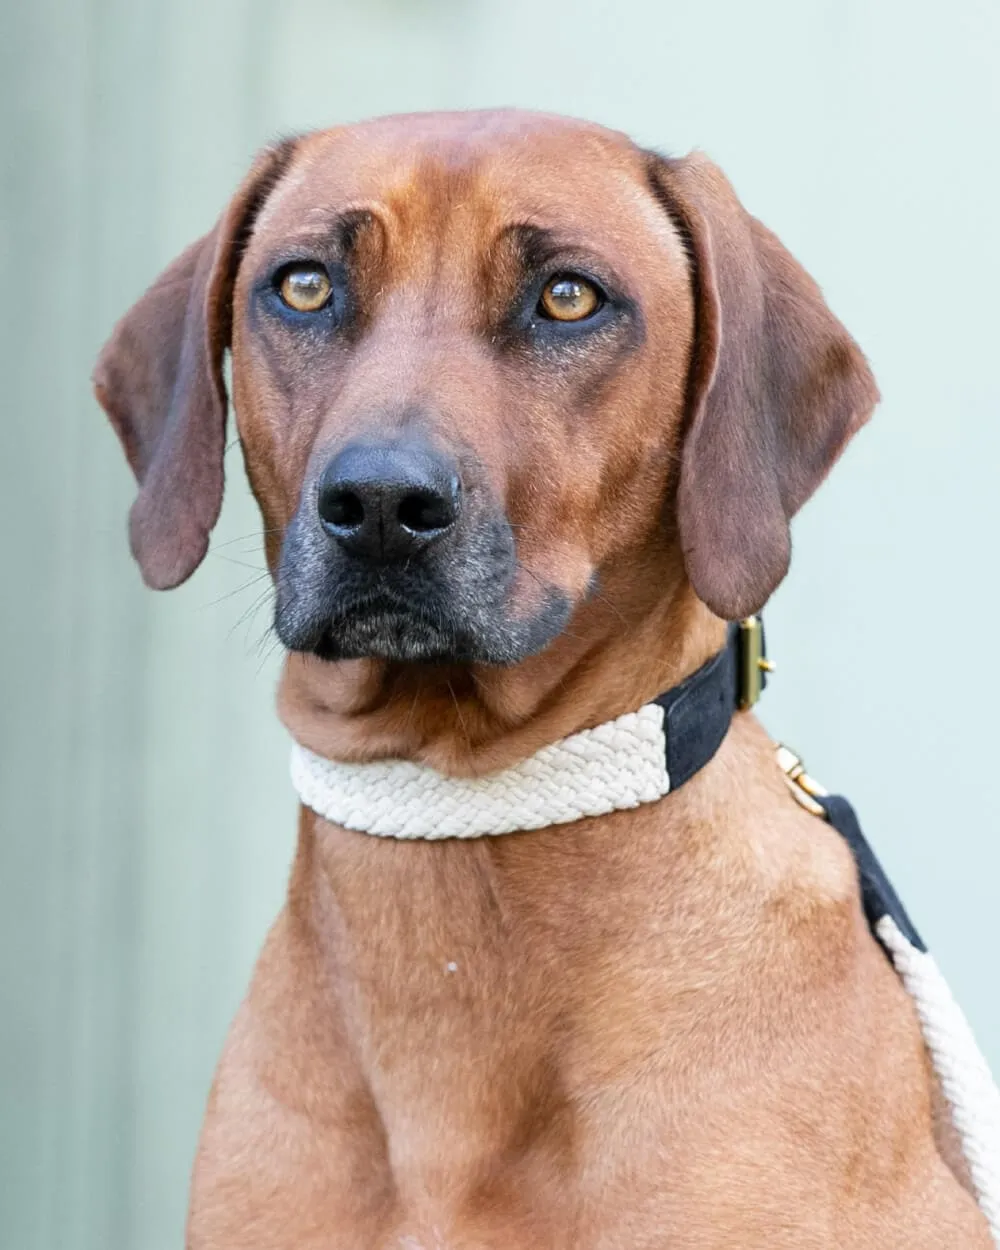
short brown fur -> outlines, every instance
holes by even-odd
[[[878,398],[863,356],[789,253],[741,208],[725,178],[703,157],[661,161],[599,126],[518,113],[406,116],[310,135],[263,154],[214,231],[182,256],[117,328],[97,367],[96,384],[142,486],[132,519],[132,546],[152,586],[176,585],[199,564],[222,497],[223,351],[231,343],[236,419],[276,576],[284,536],[318,465],[355,433],[420,427],[437,443],[460,449],[474,488],[500,502],[517,538],[511,619],[529,617],[552,587],[573,607],[569,623],[539,652],[510,665],[286,658],[279,711],[297,740],[334,759],[411,758],[466,776],[505,767],[564,735],[635,708],[685,677],[722,644],[725,620],[760,608],[788,567],[788,525]],[[302,812],[288,902],[270,935],[219,1065],[195,1166],[188,1234],[189,1250],[434,1248],[840,1247],[849,1250],[990,1246],[985,1224],[963,1184],[910,1003],[864,924],[852,858],[834,832],[791,803],[765,735],[751,715],[739,715],[716,758],[679,792],[638,810],[499,839],[421,844],[363,837]],[[505,319],[525,267],[524,238],[539,227],[559,236],[566,255],[596,258],[628,297],[630,312],[567,356],[530,350]],[[255,311],[257,286],[281,249],[332,233],[336,216],[348,238],[354,315],[341,335],[307,342],[276,329]]]

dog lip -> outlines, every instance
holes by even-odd
[[[349,602],[328,603],[322,613],[282,613],[280,606],[276,615],[277,633],[289,651],[311,654],[328,663],[351,659],[380,659],[389,661],[455,664],[477,663],[508,666],[544,649],[563,629],[572,609],[572,600],[553,590],[543,610],[522,621],[506,616],[506,606],[496,602],[492,611],[472,613],[471,619],[440,606],[438,611],[429,611],[426,605],[394,595],[371,593],[351,595]]]
[[[419,603],[387,588],[352,594],[348,600],[336,603],[330,613],[330,625],[346,624],[382,617],[400,617],[435,628],[440,628],[440,618],[436,620]]]
[[[347,649],[352,655],[369,654],[374,657],[390,658],[398,652],[402,659],[411,652],[450,654],[459,650],[456,637],[457,629],[450,626],[445,612],[430,612],[423,604],[385,587],[378,587],[354,594],[333,604],[313,648],[317,654],[331,656]]]
[[[374,658],[408,660],[458,660],[464,657],[469,649],[454,632],[420,614],[398,608],[383,608],[377,611],[338,616],[331,619],[310,649],[321,658],[335,660],[345,658]]]

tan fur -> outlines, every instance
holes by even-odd
[[[219,1065],[194,1171],[188,1250],[485,1250],[836,1247],[849,1250],[989,1248],[984,1220],[936,1146],[928,1065],[911,1004],[863,921],[852,859],[835,832],[790,801],[766,736],[751,715],[739,715],[716,758],[675,795],[633,811],[498,839],[405,844],[348,833],[303,810],[288,902],[270,935]],[[205,377],[221,335],[232,334],[234,405],[273,569],[306,478],[357,430],[393,430],[419,405],[439,443],[467,448],[515,527],[520,573],[512,592],[518,612],[531,612],[543,585],[557,585],[575,604],[570,624],[542,653],[509,668],[287,658],[279,711],[297,740],[336,759],[415,758],[457,775],[498,769],[573,731],[633,709],[686,676],[722,644],[725,614],[762,603],[787,563],[787,522],[870,411],[876,394],[862,357],[795,262],[739,206],[726,182],[707,162],[657,162],[614,133],[561,119],[502,113],[397,118],[309,136],[263,157],[211,239],[212,255],[242,249],[212,280],[207,329],[174,323],[169,342],[209,343],[194,386],[162,394],[141,369],[124,370],[113,338],[98,378],[147,494],[138,556],[157,585],[180,579],[198,563],[202,538],[159,523],[144,473],[168,438],[175,408],[219,420]],[[495,345],[517,276],[501,230],[508,222],[542,222],[608,262],[642,308],[642,335],[581,349],[571,371]],[[301,350],[254,319],[252,286],[277,247],[312,240],[333,212],[367,212],[354,259],[360,323],[354,339]],[[155,287],[131,333],[133,342],[164,302]]]

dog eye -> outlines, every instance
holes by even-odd
[[[562,274],[551,279],[542,291],[538,306],[538,313],[547,319],[565,322],[581,321],[593,315],[603,303],[600,291],[588,280],[572,274]]]
[[[297,311],[307,313],[319,311],[326,305],[330,298],[332,287],[329,277],[323,268],[313,265],[300,265],[287,270],[282,277],[278,288],[281,299],[289,307]]]

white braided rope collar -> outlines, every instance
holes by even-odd
[[[602,725],[572,735],[543,749],[511,768],[482,778],[448,778],[423,765],[401,760],[348,764],[329,761],[296,744],[292,750],[291,770],[293,783],[302,802],[322,817],[345,828],[379,836],[406,839],[469,838],[531,830],[636,807],[663,797],[669,792],[662,707],[651,704]]]
[[[291,758],[292,780],[301,802],[320,816],[347,829],[398,839],[472,838],[532,830],[627,809],[658,800],[669,792],[662,707],[652,704],[600,726],[567,737],[508,770],[478,779],[448,778],[423,765],[398,760],[351,764],[328,761],[296,743]],[[1000,1250],[1000,1094],[969,1026],[932,956],[912,946],[889,915],[877,923],[875,934],[888,953],[916,1009],[926,1045],[959,1134],[978,1202]]]

